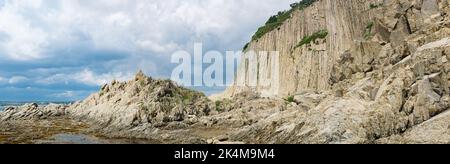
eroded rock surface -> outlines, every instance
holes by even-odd
[[[370,1],[333,1],[323,0],[302,11],[296,11],[291,19],[283,24],[279,29],[267,34],[262,38],[250,44],[250,49],[267,51],[272,50],[280,51],[280,77],[278,85],[269,89],[261,87],[238,87],[247,85],[253,75],[241,67],[236,84],[225,92],[225,97],[244,91],[252,91],[270,97],[285,97],[308,91],[329,92],[329,94],[323,95],[321,101],[313,103],[314,108],[310,108],[302,115],[290,120],[290,124],[278,126],[259,125],[260,128],[251,128],[243,131],[241,136],[258,133],[265,137],[267,142],[292,143],[384,143],[392,142],[419,143],[448,143],[448,127],[444,112],[449,110],[450,81],[449,44],[450,35],[449,2],[445,0],[422,1],[412,0]],[[288,51],[299,39],[320,29],[326,29],[332,34],[323,39],[295,50]],[[293,98],[298,103],[309,99],[297,96]],[[418,134],[425,131],[434,134],[429,136]],[[345,19],[352,15],[357,15],[358,19]],[[258,68],[261,75],[268,69]],[[280,90],[267,94],[274,87]],[[348,29],[353,29],[352,34],[346,34]],[[310,21],[298,25],[298,21]],[[281,132],[275,129],[285,127]],[[351,5],[352,10],[346,10]],[[244,55],[243,60],[249,60]],[[350,4],[345,7],[342,3]],[[302,19],[307,15],[309,19]],[[286,120],[280,116],[279,120]]]
[[[126,82],[113,82],[102,87],[100,92],[68,107],[58,106],[39,107],[34,104],[8,109],[0,114],[1,124],[32,120],[43,120],[62,117],[89,123],[91,132],[105,136],[112,137],[155,139],[163,143],[316,143],[322,144],[335,143],[369,144],[376,143],[450,143],[450,113],[450,9],[448,0],[348,0],[344,1],[330,0],[320,0],[308,8],[293,12],[292,17],[277,29],[250,43],[249,48],[255,50],[280,51],[279,75],[270,80],[279,81],[271,86],[244,87],[232,86],[223,95],[210,100],[200,93],[186,89],[166,80],[157,80],[147,77],[140,71],[133,80]],[[245,65],[240,66],[236,83],[245,86],[259,77],[266,76],[274,70],[270,64],[273,59],[263,54],[250,63],[257,63],[261,68],[246,70]],[[294,46],[306,36],[323,29],[329,32],[327,37],[299,47]],[[243,61],[249,60],[244,54]]]

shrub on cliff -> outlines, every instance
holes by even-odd
[[[298,10],[296,9],[302,10],[308,7],[318,0],[302,0],[302,1],[295,3],[291,4],[291,9],[286,11],[278,12],[278,14],[270,17],[268,21],[265,24],[265,25],[259,28],[252,38],[252,42],[259,39],[267,33],[274,30],[282,25],[284,21],[285,21],[290,18],[293,11]]]
[[[302,0],[302,1],[295,3],[291,4],[290,6],[295,9],[297,9],[295,8],[301,9],[301,10],[306,8],[313,4],[313,3],[317,1],[318,0]]]
[[[282,25],[282,24],[285,20],[289,19],[292,12],[291,10],[287,11],[283,11],[278,13],[278,14],[271,17],[269,19],[264,26],[260,27],[257,31],[252,38],[252,41],[259,39],[267,33],[277,28]]]
[[[300,47],[306,44],[309,44],[314,41],[318,39],[322,39],[326,37],[328,35],[328,31],[325,29],[318,31],[311,35],[307,36],[306,36],[299,42],[295,48]]]
[[[246,43],[243,48],[243,51],[246,51],[249,47],[250,43]]]
[[[286,101],[290,103],[295,102],[295,100],[294,96],[290,96],[286,98]]]
[[[380,4],[375,4],[371,3],[369,7],[371,8],[369,9],[373,9],[378,8],[384,5],[382,3]]]
[[[369,22],[367,26],[366,27],[365,32],[363,36],[366,40],[371,38],[373,34],[372,35],[372,31],[374,24],[374,22]]]

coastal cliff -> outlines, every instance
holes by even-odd
[[[4,132],[10,134],[7,127],[28,127],[30,119],[42,124],[35,133],[48,128],[48,122],[57,127],[63,118],[74,129],[67,132],[104,136],[114,138],[134,138],[156,140],[160,143],[304,143],[332,144],[339,143],[351,144],[422,143],[450,143],[450,0],[311,0],[291,5],[293,9],[271,17],[267,23],[257,31],[251,42],[244,47],[244,51],[279,51],[279,56],[275,57],[267,53],[260,53],[256,57],[246,54],[242,58],[234,85],[213,101],[201,93],[184,88],[169,80],[155,80],[139,72],[134,79],[124,82],[113,81],[86,99],[68,106],[55,106],[39,107],[35,104],[9,108],[0,114],[0,143],[10,141],[1,136]],[[81,130],[73,121],[83,123]],[[260,85],[268,80],[271,86]]]
[[[278,140],[289,143],[354,143],[399,142],[424,143],[422,142],[448,143],[449,129],[449,121],[441,121],[448,117],[450,87],[450,65],[449,60],[450,40],[449,0],[350,0],[346,1],[318,0],[308,4],[308,6],[289,10],[290,16],[274,29],[261,35],[260,31],[243,50],[247,52],[254,51],[258,52],[279,51],[278,61],[269,61],[273,58],[263,54],[256,57],[247,54],[243,55],[234,85],[226,90],[221,97],[232,97],[242,92],[254,92],[263,97],[281,98],[289,102],[294,106],[307,106],[307,115],[277,126],[272,132],[259,128],[259,135],[267,136],[280,130],[276,128],[290,129],[288,135],[283,137],[277,136]],[[279,74],[270,78],[271,86],[262,85],[265,76],[276,70]],[[311,106],[311,98],[304,98],[305,94],[314,95],[315,105]],[[421,132],[431,133],[434,137],[417,135]],[[264,63],[279,62],[276,69],[273,64]],[[249,67],[249,62],[258,67]],[[270,26],[270,19],[265,26]]]
[[[292,9],[289,19],[285,20],[280,26],[258,38],[253,38],[251,42],[245,47],[245,51],[279,51],[279,59],[273,61],[265,55],[259,55],[254,59],[249,59],[249,55],[243,55],[234,86],[229,88],[226,92],[225,96],[231,96],[240,92],[250,90],[261,93],[264,97],[285,97],[306,90],[312,90],[321,91],[332,90],[337,77],[336,66],[339,67],[343,55],[350,53],[360,56],[355,59],[361,70],[356,70],[364,74],[373,70],[373,58],[380,53],[383,48],[395,49],[404,44],[410,35],[418,32],[427,26],[445,18],[445,12],[449,1],[433,0],[422,1],[418,0],[351,0],[341,1],[331,0],[316,0],[307,7]],[[260,78],[271,74],[274,70],[278,71],[279,76],[269,78],[272,82],[270,86],[259,85],[267,78]],[[310,38],[321,32],[327,32],[322,38]],[[249,63],[257,66],[257,70],[253,70],[247,66]],[[355,75],[361,76],[355,72],[345,72],[346,76]],[[272,68],[273,64],[266,63],[278,62],[277,68]],[[254,80],[258,85],[254,86],[250,85]],[[410,54],[415,52],[405,52]]]

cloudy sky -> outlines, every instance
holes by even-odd
[[[263,24],[269,16],[274,14],[278,11],[287,9],[295,0],[0,0],[0,101],[9,100],[79,100],[98,90],[99,86],[113,79],[126,80],[132,77],[140,68],[147,74],[157,78],[169,78],[172,70],[176,65],[170,64],[170,57],[173,52],[180,50],[192,50],[194,42],[202,42],[205,50],[240,50],[259,26]]]

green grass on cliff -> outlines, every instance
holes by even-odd
[[[286,101],[290,103],[295,102],[295,100],[294,96],[290,96],[286,98]]]
[[[290,18],[293,11],[298,10],[302,10],[308,7],[318,0],[302,0],[302,1],[295,3],[291,4],[291,9],[286,11],[279,12],[278,14],[271,17],[269,19],[265,24],[265,25],[259,28],[252,38],[252,42],[259,39],[269,32],[274,30],[280,27],[284,22]],[[249,47],[247,45],[244,49],[244,50]]]
[[[274,30],[283,24],[283,22],[290,18],[290,16],[293,10],[288,10],[290,11],[286,11],[280,12],[276,15],[269,18],[269,19],[264,26],[260,27],[254,35],[253,34],[252,41],[253,41],[257,40],[262,37],[267,33],[273,30]]]
[[[372,35],[372,31],[374,24],[374,22],[369,22],[367,26],[366,27],[365,32],[363,36],[366,40],[370,39],[371,38],[373,34]]]
[[[250,44],[251,43],[246,43],[243,48],[243,51],[247,50]]]
[[[222,104],[222,101],[217,101],[215,102],[216,110],[216,111],[220,112],[224,109],[221,108]]]
[[[369,7],[371,8],[369,9],[373,9],[378,8],[384,5],[382,4],[384,3],[379,4],[375,4],[371,3]]]
[[[297,45],[294,49],[310,43],[313,42],[318,39],[323,39],[328,35],[328,31],[325,29],[318,31],[311,35],[307,36],[304,37]]]

